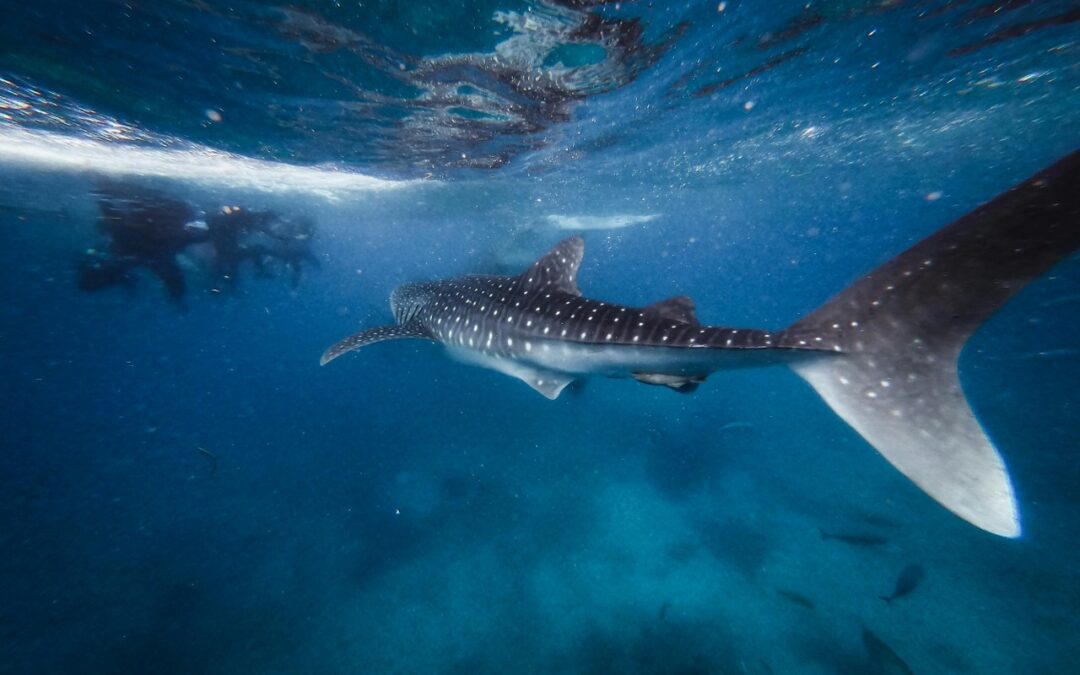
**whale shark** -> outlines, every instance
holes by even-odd
[[[672,297],[641,308],[583,297],[577,282],[585,244],[580,237],[566,238],[517,276],[474,275],[434,282],[407,283],[392,291],[390,303],[396,324],[363,330],[331,346],[320,358],[323,365],[347,352],[385,340],[414,338],[441,342],[453,357],[518,378],[551,400],[576,379],[592,376],[627,378],[689,394],[713,373],[725,369],[786,364],[807,382],[830,407],[889,462],[941,505],[979,528],[1004,537],[1019,537],[1022,529],[1014,489],[1004,461],[973,414],[960,385],[956,362],[969,336],[1021,288],[1080,247],[1080,155],[1077,151],[934,233],[858,279],[807,316],[780,330],[702,325],[689,296]]]

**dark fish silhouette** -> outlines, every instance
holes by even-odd
[[[897,579],[892,595],[886,596],[880,596],[887,604],[891,604],[892,601],[910,594],[917,588],[925,575],[925,570],[921,565],[915,564],[911,564],[904,567]]]
[[[201,446],[197,446],[196,450],[210,461],[211,465],[211,473],[216,475],[218,468],[218,458],[216,454],[209,450]]]
[[[1000,536],[1019,537],[1022,527],[1011,481],[1002,459],[970,410],[958,380],[957,360],[968,337],[1016,293],[1080,246],[1080,152],[1076,152],[933,234],[861,278],[784,331],[701,325],[690,297],[676,297],[638,308],[584,298],[577,283],[585,242],[577,236],[563,241],[518,276],[475,276],[399,286],[390,298],[396,324],[364,330],[333,344],[320,358],[323,365],[347,352],[384,340],[415,338],[441,342],[457,358],[516,377],[552,400],[572,381],[587,376],[623,377],[689,394],[714,371],[785,363],[808,382],[832,409],[900,471],[941,504],[974,525]]]
[[[658,611],[658,620],[662,622],[666,619],[671,603],[665,600],[661,605]]]
[[[798,592],[785,589],[777,589],[777,593],[782,597],[795,604],[810,610],[814,610],[816,607],[815,603],[808,597]]]
[[[900,528],[903,523],[890,517],[877,513],[867,512],[862,515],[862,520],[869,525],[881,528]]]
[[[862,637],[864,647],[876,672],[886,675],[914,675],[912,670],[894,650],[869,629],[864,627]]]
[[[888,543],[888,539],[882,536],[870,533],[852,532],[835,532],[831,533],[819,528],[819,531],[823,540],[833,540],[856,546],[872,547],[881,546]]]

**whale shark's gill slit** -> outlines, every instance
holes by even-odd
[[[1011,482],[1003,461],[970,410],[958,380],[957,359],[967,338],[1017,291],[1080,246],[1080,156],[1078,151],[929,237],[862,278],[782,334],[786,344],[828,344],[841,353],[831,357],[794,362],[793,367],[831,407],[891,463],[935,499],[967,521],[996,534],[1013,537],[1020,535],[1020,520]]]

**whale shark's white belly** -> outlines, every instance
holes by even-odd
[[[806,353],[769,349],[728,349],[585,344],[542,339],[521,339],[521,349],[511,356],[498,356],[454,345],[447,345],[448,352],[458,360],[519,377],[522,372],[541,371],[561,374],[573,377],[600,376],[617,378],[628,377],[641,373],[651,373],[678,376],[704,375],[722,369],[757,367],[790,362],[799,356],[806,357]]]

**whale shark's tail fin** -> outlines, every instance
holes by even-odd
[[[1004,537],[1020,536],[1020,519],[1010,479],[1003,461],[971,412],[960,386],[956,359],[969,336],[1016,292],[1080,246],[1080,150],[950,224],[868,274],[783,332],[784,343],[827,347],[839,353],[830,358],[809,359],[793,367],[835,411],[881,453],[893,465],[946,508],[979,527]]]

